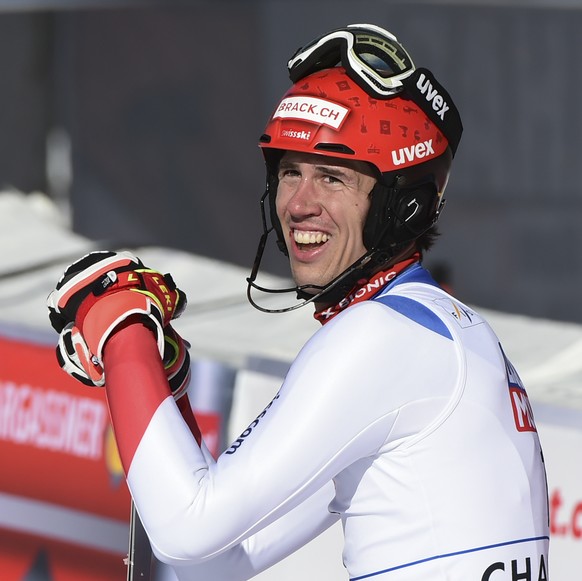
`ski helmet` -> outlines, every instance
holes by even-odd
[[[287,255],[285,242],[275,206],[279,160],[287,150],[366,162],[374,169],[377,181],[371,193],[371,203],[364,227],[363,240],[369,256],[346,277],[346,283],[385,262],[430,229],[437,220],[444,203],[443,195],[462,130],[459,114],[449,94],[427,69],[415,67],[408,53],[391,33],[373,25],[352,25],[326,34],[298,50],[287,65],[293,84],[275,108],[259,142],[266,162],[267,186],[261,204],[267,199],[272,227],[276,231],[278,248]],[[345,284],[336,285],[337,292],[344,292]],[[263,205],[263,225],[267,221]]]
[[[386,250],[417,238],[436,222],[443,203],[443,195],[448,179],[453,155],[450,143],[441,130],[409,95],[403,92],[386,99],[380,99],[367,93],[349,76],[343,67],[333,67],[312,73],[293,84],[275,109],[260,140],[260,145],[266,161],[271,219],[277,233],[279,247],[286,253],[279,222],[274,212],[278,162],[285,151],[296,151],[367,162],[375,169],[378,181],[371,195],[371,207],[364,227],[364,242],[367,250],[382,247]],[[432,78],[425,75],[418,80],[434,88]]]

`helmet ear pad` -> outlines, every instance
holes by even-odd
[[[288,252],[283,233],[280,221],[277,214],[276,205],[276,200],[278,185],[278,179],[277,174],[267,169],[267,182],[266,186],[268,194],[269,214],[272,227],[275,231],[276,235],[276,241],[278,249],[286,256],[288,256]]]
[[[376,183],[371,193],[371,203],[364,229],[364,244],[368,250],[377,249],[391,249],[414,240],[428,230],[435,222],[437,217],[440,199],[435,180],[400,187],[401,176],[395,176],[394,185],[389,187],[380,181]]]
[[[278,179],[278,169],[279,163],[285,152],[286,151],[273,148],[264,148],[263,153],[265,158],[266,174],[266,190],[267,200],[269,207],[269,218],[272,228],[276,234],[276,241],[278,249],[286,256],[288,256],[288,252],[284,238],[280,221],[277,215],[276,206],[276,199],[279,180]],[[269,136],[262,136],[266,139]]]

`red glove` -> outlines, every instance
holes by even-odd
[[[169,324],[171,320],[179,316],[183,311],[187,303],[185,294],[177,288],[171,276],[146,268],[140,260],[128,252],[105,252],[92,252],[68,267],[47,300],[51,324],[60,335],[57,351],[57,357],[60,365],[66,372],[87,385],[102,386],[105,382],[102,360],[104,343],[120,326],[129,322],[140,321],[154,332],[160,354],[163,360],[174,391],[184,393],[189,377],[189,357],[186,344]]]

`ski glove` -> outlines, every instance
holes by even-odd
[[[142,262],[129,252],[98,251],[90,253],[68,267],[47,300],[50,321],[53,327],[60,335],[57,347],[57,358],[61,367],[74,378],[87,385],[104,386],[105,380],[102,359],[104,346],[108,338],[126,321],[137,318],[154,332],[169,382],[175,397],[184,394],[188,384],[190,369],[189,347],[169,324],[183,312],[187,302],[185,293],[177,288],[171,276],[146,268]]]

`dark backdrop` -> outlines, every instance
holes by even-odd
[[[276,1],[209,1],[171,6],[0,14],[0,64],[4,81],[0,97],[0,181],[27,190],[40,189],[62,196],[46,178],[46,134],[58,127],[69,136],[73,179],[69,190],[74,229],[84,235],[121,244],[156,244],[184,249],[250,267],[260,229],[258,200],[264,183],[262,160],[256,143],[271,109],[287,86],[285,62],[296,47],[329,28],[350,22],[372,21],[394,31],[412,53],[418,65],[429,66],[453,95],[463,116],[465,132],[454,166],[441,225],[442,237],[427,258],[428,266],[448,265],[456,293],[467,302],[494,309],[582,322],[578,301],[582,285],[582,205],[580,173],[582,80],[578,72],[582,54],[582,11],[553,8],[464,6],[419,3],[314,0],[310,2]],[[269,257],[268,270],[285,274],[284,261]]]

